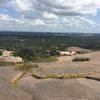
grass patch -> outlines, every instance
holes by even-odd
[[[15,63],[7,62],[0,62],[0,67],[5,66],[15,65]]]
[[[27,73],[23,72],[19,74],[14,77],[10,82],[10,84],[15,85],[16,85],[21,78]]]
[[[35,57],[33,60],[33,62],[38,62],[36,63],[43,62],[53,62],[57,61],[57,57],[55,56],[51,56],[49,57]]]
[[[26,71],[33,68],[38,68],[40,66],[36,65],[35,65],[28,63],[24,64],[23,63],[19,64],[16,64],[16,68],[17,70]]]
[[[75,58],[71,61],[76,62],[81,62],[90,61],[90,59],[88,58]]]
[[[47,75],[44,77],[39,76],[34,74],[32,74],[32,78],[33,77],[37,79],[46,79],[50,78],[57,79],[73,79],[80,78],[84,78],[88,75],[86,74],[73,75]]]
[[[47,78],[48,78],[61,79],[71,79],[78,78],[82,78],[86,76],[82,75],[48,75]]]
[[[78,51],[75,53],[80,54],[85,54],[90,52],[86,51],[82,50],[83,51]]]

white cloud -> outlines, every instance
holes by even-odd
[[[13,7],[14,8],[18,10],[23,12],[24,11],[31,11],[36,10],[38,12],[43,12],[41,13],[46,12],[46,16],[50,15],[48,16],[51,16],[49,17],[59,15],[66,16],[70,16],[85,15],[96,15],[97,11],[97,9],[100,9],[100,0],[11,0],[11,4]]]
[[[67,16],[67,17],[60,18],[59,20],[47,20],[46,23],[48,26],[56,27],[65,28],[66,27],[74,29],[72,28],[77,28],[84,29],[82,28],[86,29],[89,28],[93,28],[97,25],[96,24],[95,22],[91,20],[86,17],[77,16],[71,17]]]
[[[36,20],[32,19],[34,20],[28,20],[29,24],[33,26],[44,26],[45,24],[45,22],[44,21],[39,19],[34,19]]]
[[[43,15],[44,18],[49,19],[58,19],[58,16],[54,15],[56,14],[44,12]]]
[[[26,26],[44,26],[45,24],[45,22],[43,20],[39,19],[28,19],[28,20],[23,18],[17,19],[18,18],[14,18],[6,14],[7,15],[3,14],[0,14],[0,24],[5,26],[5,25],[17,26],[15,25],[19,26],[17,25]],[[8,26],[8,27],[9,27],[10,26]]]
[[[27,19],[31,19],[29,18],[33,16],[33,19],[35,15],[37,21],[37,19],[40,19],[40,17],[43,17],[42,21],[45,20],[49,20],[53,19],[51,20],[57,19],[59,23],[59,20],[65,17],[70,16],[70,18],[68,17],[69,22],[71,22],[75,23],[76,21],[75,21],[78,15],[79,16],[83,16],[80,18],[84,17],[84,19],[86,19],[85,16],[96,15],[97,11],[100,7],[100,0],[11,0],[11,4],[15,10],[16,9],[20,11],[20,12],[24,12],[25,16],[27,15]],[[94,22],[89,20],[84,20],[84,22],[90,25],[90,23],[93,23],[94,25]],[[75,15],[76,16],[75,20],[70,21],[72,20]],[[43,24],[45,23],[40,21],[40,24],[43,25],[45,25]],[[77,19],[77,21],[82,21],[81,19]],[[32,14],[27,14],[29,12]],[[80,23],[82,24],[84,23]],[[68,24],[69,26],[69,23]],[[91,25],[92,27],[92,24]]]
[[[31,10],[33,5],[32,4],[30,1],[31,0],[11,0],[11,3],[12,7],[16,9],[17,10],[22,11],[20,12],[26,11],[30,11]]]
[[[21,14],[20,18],[14,18],[8,15],[6,15],[0,14],[0,22],[3,22],[5,24],[10,24],[12,23],[14,25],[21,25],[23,28],[25,25],[33,27],[37,26],[50,27],[63,28],[67,27],[81,28],[92,28],[96,26],[96,23],[92,20],[89,19],[88,16],[93,16],[97,14],[97,9],[100,9],[100,0],[10,0],[10,1],[6,6],[8,5],[18,12],[22,13]]]
[[[15,23],[21,24],[25,23],[21,20],[19,20],[10,16],[6,14],[0,14],[0,23],[2,24],[6,24],[9,23],[7,24]]]
[[[37,0],[39,5],[38,9],[37,8],[36,6],[37,11],[38,10],[42,10],[43,11],[49,12],[59,15],[73,16],[78,15],[94,15],[96,14],[96,10],[100,8],[100,0]]]
[[[0,27],[2,24],[5,28],[5,25],[8,25],[9,28],[9,26],[16,27],[16,26],[23,27],[36,27],[41,26],[45,28],[47,27],[51,28],[49,27],[54,28],[60,28],[64,29],[65,27],[69,28],[67,27],[72,28],[83,28],[81,29],[85,28],[83,29],[87,28],[91,28],[92,26],[92,28],[96,26],[96,23],[93,21],[85,17],[76,16],[74,17],[69,17],[69,16],[56,19],[49,20],[45,19],[41,20],[42,19],[31,19],[19,18],[21,19],[14,18],[8,15],[2,14],[0,14]]]

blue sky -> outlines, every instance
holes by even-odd
[[[0,0],[0,30],[9,31],[30,31],[37,32],[35,31],[42,32],[74,32],[93,33],[100,33],[100,0]]]

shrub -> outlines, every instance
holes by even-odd
[[[33,60],[33,58],[35,55],[32,49],[28,48],[24,48],[20,49],[20,50],[15,52],[14,55],[15,56],[21,56],[19,57],[23,58],[24,63],[25,62],[29,62]]]
[[[91,59],[87,58],[75,58],[74,57],[73,62],[80,62],[89,61]]]
[[[78,51],[75,53],[80,54],[85,54],[89,52],[83,50],[82,51]]]

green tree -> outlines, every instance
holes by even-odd
[[[34,54],[33,50],[28,48],[23,48],[18,51],[16,52],[15,53],[14,55],[17,56],[21,56],[19,57],[23,58],[24,63],[25,62],[29,62],[32,61],[35,55]]]
[[[59,56],[60,55],[59,50],[56,49],[58,48],[52,47],[50,51],[50,55],[53,56]]]

